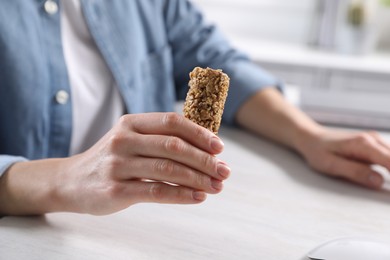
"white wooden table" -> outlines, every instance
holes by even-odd
[[[328,240],[347,236],[372,237],[390,240],[386,235],[390,233],[390,192],[375,192],[344,182],[328,178],[314,172],[306,166],[300,157],[285,149],[238,130],[224,128],[221,133],[226,145],[225,151],[220,157],[229,163],[233,171],[232,176],[225,184],[225,190],[220,195],[211,195],[204,204],[185,206],[173,205],[141,204],[112,215],[101,217],[63,213],[49,214],[43,217],[6,217],[0,220],[0,260],[40,259],[228,259],[299,260],[314,247]]]

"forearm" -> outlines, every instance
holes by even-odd
[[[46,160],[23,162],[16,163],[10,167],[0,179],[0,215],[37,215],[60,210],[62,206],[57,192],[60,185],[58,176],[61,171],[61,163],[62,159],[48,159]]]
[[[317,134],[324,130],[323,128],[294,106],[288,103],[280,93],[275,88],[269,87],[258,92],[242,105],[236,116],[236,120],[238,124],[258,134],[284,145],[301,152],[306,145],[308,138]]]
[[[151,202],[177,204],[195,204],[203,202],[208,194],[218,194],[223,188],[223,181],[230,176],[230,168],[215,156],[223,151],[223,143],[219,138],[208,130],[175,113],[146,113],[148,114],[124,115],[113,128],[94,145],[83,153],[66,158],[58,159],[47,159],[36,161],[14,163],[0,179],[0,215],[25,215],[42,214],[50,212],[64,212],[85,213],[97,215],[111,214],[140,202]]]

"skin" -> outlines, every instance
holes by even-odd
[[[43,160],[17,163],[10,167],[0,181],[0,215],[24,215],[63,211],[100,215],[109,214],[126,208],[136,203],[145,202],[192,204],[203,202],[206,198],[206,194],[216,194],[222,190],[223,182],[230,174],[230,168],[215,156],[223,151],[223,144],[219,138],[207,130],[174,113],[124,115],[116,126],[92,147],[84,153],[68,158]],[[390,169],[390,147],[376,132],[347,132],[326,128],[317,124],[296,108],[286,102],[277,90],[271,87],[259,91],[243,104],[236,116],[236,121],[244,128],[291,148],[303,156],[309,165],[317,171],[330,176],[345,179],[372,189],[379,189],[383,183],[382,176],[370,168],[371,164],[378,164]]]
[[[251,97],[239,110],[237,116],[237,120],[240,125],[260,135],[267,137],[300,153],[310,166],[317,171],[332,177],[341,178],[372,189],[380,189],[384,181],[382,175],[370,168],[374,164],[378,164],[390,170],[390,145],[383,140],[376,132],[350,132],[326,128],[316,123],[295,107],[286,102],[278,91],[274,88],[267,88]]]
[[[78,155],[61,159],[50,159],[17,163],[10,167],[0,181],[0,214],[7,215],[28,215],[62,211],[103,215],[118,211],[140,202],[147,202],[189,204],[200,203],[206,199],[206,193],[215,194],[222,190],[223,182],[230,174],[230,170],[227,165],[215,156],[223,150],[223,143],[218,137],[209,131],[174,113],[155,113],[152,114],[125,115],[119,121],[106,135],[87,151]]]

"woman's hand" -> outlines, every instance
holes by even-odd
[[[360,132],[356,133],[324,128],[320,131],[306,139],[298,150],[301,152],[311,167],[316,170],[331,176],[343,178],[364,186],[375,189],[380,189],[384,181],[382,175],[375,171],[371,166],[376,164],[384,167],[390,170],[390,145],[383,140],[376,132]]]
[[[259,91],[245,102],[238,111],[236,118],[237,122],[244,127],[262,136],[267,137],[276,142],[300,152],[312,168],[328,175],[346,179],[370,188],[379,189],[383,183],[383,178],[379,173],[372,169],[372,165],[378,164],[390,170],[390,147],[376,132],[368,132],[354,133],[325,128],[314,121],[301,111],[286,101],[278,91],[273,86]]]
[[[225,163],[214,157],[223,151],[223,144],[219,138],[209,131],[174,113],[151,113],[149,114],[125,115],[119,121],[105,136],[86,152],[66,159],[44,160],[32,162],[18,163],[11,167],[0,184],[13,192],[3,195],[3,199],[8,196],[8,202],[15,200],[14,207],[23,201],[25,205],[19,205],[19,211],[8,211],[8,214],[37,214],[54,211],[66,211],[101,215],[115,212],[140,202],[174,203],[185,204],[200,203],[206,199],[206,193],[215,194],[222,190],[222,182],[230,175],[230,170]],[[42,189],[51,190],[44,195]],[[26,180],[22,180],[23,176],[31,176]],[[20,197],[28,192],[31,196]],[[34,177],[35,169],[40,169]]]

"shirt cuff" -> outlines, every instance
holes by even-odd
[[[27,161],[27,159],[23,157],[18,156],[0,155],[0,177],[4,174],[7,169],[13,164],[17,162]]]

